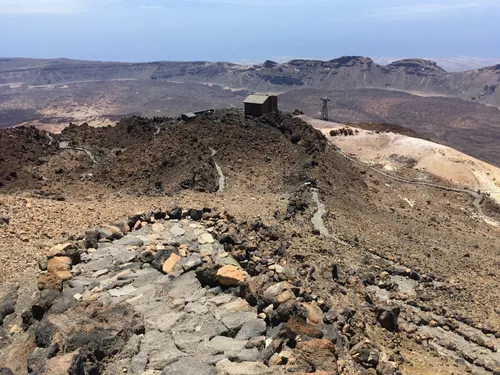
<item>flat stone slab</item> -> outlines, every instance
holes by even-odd
[[[170,232],[173,236],[179,237],[184,235],[186,231],[180,225],[176,224],[171,227]]]
[[[270,368],[259,362],[246,362],[236,363],[232,362],[227,359],[225,359],[217,363],[216,367],[219,372],[219,375],[273,375],[274,373]]]
[[[183,358],[169,366],[168,366],[162,371],[161,375],[217,375],[217,370],[213,367],[193,358],[189,357],[187,358]]]

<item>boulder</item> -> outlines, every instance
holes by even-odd
[[[195,209],[191,209],[189,213],[189,217],[190,216],[192,220],[199,221],[202,219],[203,215],[203,210]]]
[[[123,234],[119,227],[112,225],[103,225],[96,230],[100,233],[100,238],[108,239],[109,240],[120,239],[123,235]]]
[[[62,291],[63,287],[63,279],[58,276],[57,274],[51,273],[47,273],[42,275],[39,279],[37,286],[39,290],[52,289]]]
[[[41,371],[36,374],[40,375],[85,375],[83,363],[82,359],[78,351],[77,351],[49,359],[45,363],[42,367]]]
[[[46,253],[47,258],[52,258],[56,256],[62,256],[66,255],[66,249],[70,248],[73,244],[69,242],[68,243],[58,244],[50,248]]]
[[[368,339],[360,342],[352,347],[350,351],[350,354],[354,360],[361,365],[366,368],[376,368],[379,362],[379,352],[371,343]]]
[[[71,258],[64,256],[58,256],[48,260],[47,268],[48,272],[56,273],[60,271],[67,271],[71,269],[71,266],[72,262]]]
[[[376,318],[380,325],[384,328],[390,331],[397,331],[398,327],[398,319],[400,312],[400,308],[397,306],[379,306],[376,310]]]
[[[236,286],[241,282],[245,280],[245,275],[242,269],[232,265],[228,265],[220,268],[217,272],[217,278],[220,284],[226,286]]]
[[[182,218],[182,208],[180,207],[176,207],[172,209],[167,211],[167,213],[170,219],[174,219],[179,220]]]
[[[336,373],[337,369],[335,345],[331,341],[324,339],[315,339],[308,341],[297,343],[297,349],[300,353],[300,355],[308,364],[312,365],[317,370],[330,371],[328,372]]]
[[[303,303],[302,306],[306,309],[307,313],[307,322],[313,324],[321,324],[323,321],[323,313],[321,309],[318,305],[310,303]]]
[[[9,289],[5,292],[1,294],[3,294],[0,298],[0,326],[3,322],[3,319],[7,316],[15,312],[15,306],[18,298],[17,287],[14,287]]]
[[[267,326],[265,321],[261,319],[253,319],[246,322],[242,325],[235,338],[237,340],[247,340],[258,337],[265,334]]]
[[[62,257],[70,257],[73,265],[80,263],[81,259],[80,256],[80,252],[77,247],[73,243],[67,242],[69,243],[59,244],[54,246],[47,251],[46,255],[48,259],[61,256]]]

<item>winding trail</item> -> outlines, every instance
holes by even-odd
[[[410,180],[393,176],[385,172],[373,167],[368,164],[353,158],[347,155],[335,146],[335,152],[336,152],[352,162],[382,175],[392,180],[402,183],[430,187],[446,191],[470,195],[474,200],[473,204],[480,218],[490,225],[498,227],[500,223],[485,214],[481,206],[484,199],[484,195],[473,190],[467,189],[455,188],[431,183],[423,181]]]
[[[326,209],[324,204],[320,201],[319,196],[319,190],[315,188],[311,188],[312,197],[317,206],[317,210],[311,219],[314,229],[318,231],[322,236],[329,236],[329,232],[324,223],[323,218],[324,214],[326,213]]]
[[[211,151],[211,157],[212,157],[214,161],[215,167],[219,176],[219,185],[218,192],[223,192],[225,187],[225,177],[220,166],[219,166],[214,157],[217,153],[218,152],[214,149],[210,147],[209,148]]]
[[[62,149],[71,149],[77,151],[84,152],[90,159],[94,164],[97,164],[98,163],[96,158],[94,156],[88,149],[81,147],[73,147],[69,146],[69,142],[60,142],[59,144],[59,148]]]

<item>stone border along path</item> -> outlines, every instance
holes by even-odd
[[[211,153],[211,157],[213,158],[216,169],[219,176],[219,185],[218,192],[223,192],[225,188],[225,176],[224,176],[221,168],[216,161],[214,157],[217,153],[218,152],[214,149],[210,147]]]
[[[500,374],[500,333],[477,328],[465,322],[430,311],[419,306],[418,301],[407,302],[407,298],[411,299],[417,296],[417,292],[425,291],[431,288],[439,288],[445,286],[445,284],[421,275],[390,260],[381,257],[373,253],[369,253],[372,258],[378,260],[377,265],[384,261],[388,266],[382,272],[378,282],[374,281],[366,286],[369,298],[394,305],[398,305],[401,309],[398,326],[400,330],[406,332],[418,343],[425,342],[442,357],[452,359],[467,372],[476,375],[483,375]],[[391,293],[390,289],[395,289],[399,293]]]
[[[338,148],[337,146],[333,145],[334,151],[341,155],[350,161],[363,167],[369,169],[397,182],[408,184],[424,186],[435,188],[456,193],[464,193],[470,195],[474,200],[473,204],[480,218],[487,223],[496,227],[500,226],[499,222],[485,214],[481,206],[484,199],[484,195],[470,189],[466,189],[454,188],[422,181],[415,181],[393,176],[385,172],[373,167],[368,164],[347,155]]]
[[[40,294],[34,299],[31,306],[21,314],[25,332],[34,334],[37,347],[29,357],[28,364],[32,374],[51,375],[54,368],[67,375],[98,374],[108,375],[122,373],[142,375],[265,375],[290,373],[359,374],[368,369],[382,375],[399,375],[398,363],[390,361],[383,349],[369,339],[365,328],[366,314],[376,308],[358,310],[348,307],[338,312],[332,310],[321,296],[314,295],[293,272],[276,263],[276,254],[281,242],[279,231],[259,221],[237,223],[230,215],[207,209],[184,210],[178,207],[166,212],[160,210],[134,215],[114,225],[105,225],[87,233],[76,241],[57,245],[48,250],[46,262],[41,262],[41,268],[46,270],[39,279]],[[5,316],[3,323],[9,325],[16,314]],[[14,350],[17,337],[25,337],[21,335],[12,337]]]

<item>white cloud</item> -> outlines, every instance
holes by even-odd
[[[78,1],[68,0],[0,0],[0,13],[72,13],[78,11],[80,8]]]
[[[0,0],[0,14],[5,13],[15,13],[38,14],[42,13],[49,14],[65,14],[78,13],[94,9],[98,7],[119,5],[122,1],[118,0]]]
[[[481,8],[487,6],[498,6],[497,2],[487,0],[481,1],[470,1],[464,2],[456,1],[451,3],[447,2],[435,3],[419,4],[382,8],[377,9],[372,15],[374,17],[395,17],[414,16],[437,15],[444,15],[450,11],[463,10],[475,8]]]

